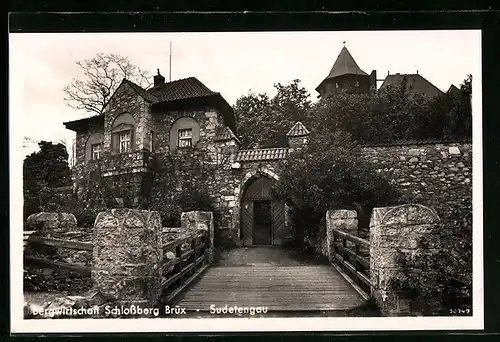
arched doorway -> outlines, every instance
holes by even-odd
[[[272,180],[266,176],[258,174],[250,179],[246,184],[241,198],[240,227],[240,235],[243,245],[247,246],[254,245],[279,245],[283,243],[287,233],[285,225],[285,207],[283,202],[273,198],[271,190],[272,184]]]

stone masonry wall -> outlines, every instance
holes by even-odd
[[[145,157],[141,151],[148,146],[149,132],[154,129],[150,108],[150,104],[135,92],[128,83],[124,82],[116,91],[104,110],[104,127],[99,127],[93,126],[78,132],[76,136],[76,141],[75,145],[76,155],[75,165],[72,170],[73,181],[80,199],[81,199],[88,184],[88,175],[92,170],[101,169],[105,175],[110,176],[122,173],[137,173],[141,176],[145,176],[148,170],[143,167]],[[134,141],[134,152],[127,154],[122,154],[116,155],[111,153],[111,131],[112,125],[117,116],[128,112],[134,119],[135,124]],[[102,155],[100,161],[92,161],[86,160],[86,145],[88,138],[94,133],[102,133],[104,137]],[[139,194],[133,193],[120,194],[123,189],[119,189],[118,193],[113,195],[118,198],[129,197],[136,198]],[[135,191],[135,187],[126,190]]]
[[[440,216],[446,216],[447,209],[456,202],[456,198],[471,198],[472,194],[472,143],[444,143],[440,144],[406,145],[394,146],[368,147],[363,148],[363,156],[373,164],[375,169],[387,178],[404,196],[402,202],[409,202],[422,204],[435,208]]]
[[[203,150],[213,154],[209,156],[213,158],[216,151],[215,135],[217,127],[223,123],[221,114],[218,113],[217,110],[211,107],[204,107],[191,110],[170,110],[164,113],[154,113],[152,120],[152,126],[156,133],[155,142],[155,152],[160,153],[170,152],[170,129],[173,123],[178,119],[182,117],[191,117],[198,123],[200,131],[200,138],[195,148],[198,150]]]
[[[105,153],[110,151],[111,147],[111,131],[112,125],[116,117],[126,112],[134,117],[135,133],[134,137],[136,150],[141,150],[146,147],[144,146],[145,136],[149,132],[151,124],[151,115],[149,103],[134,91],[129,84],[123,83],[116,91],[104,110],[104,144],[103,148]]]
[[[398,261],[399,254],[403,253],[411,259],[419,253],[418,242],[424,240],[429,243],[429,248],[439,248],[439,236],[434,233],[434,226],[441,220],[433,209],[420,205],[409,204],[394,207],[374,208],[370,223],[370,274],[372,287],[371,293],[384,316],[400,316],[419,313],[412,312],[412,303],[405,299],[404,295],[399,293],[392,288],[391,282],[399,277],[401,271]]]
[[[105,212],[101,212],[96,219],[93,232],[93,264],[92,277],[94,284],[94,288],[110,301],[118,304],[129,305],[158,306],[161,292],[161,265],[163,256],[161,219],[158,213],[144,210],[120,209],[113,209]]]
[[[75,164],[72,169],[72,174],[73,184],[77,191],[80,196],[84,190],[85,184],[85,175],[91,170],[95,169],[98,164],[95,162],[86,162],[85,158],[86,154],[86,144],[88,139],[92,134],[97,133],[104,133],[104,127],[91,127],[86,130],[76,133],[75,146]]]
[[[217,219],[216,223],[217,227],[217,242],[227,241],[230,244],[240,244],[240,201],[245,189],[254,177],[259,173],[275,181],[279,173],[279,169],[284,166],[280,160],[269,161],[261,161],[241,162],[240,169],[232,169],[230,165],[223,168],[219,169],[211,183],[211,187],[214,195],[214,201],[215,211]]]

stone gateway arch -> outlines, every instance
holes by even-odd
[[[283,201],[274,198],[271,190],[274,179],[262,173],[256,173],[243,184],[240,202],[240,237],[241,243],[245,246],[280,245],[284,242],[286,237],[291,234],[285,220],[285,205]]]

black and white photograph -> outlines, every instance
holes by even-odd
[[[479,329],[483,327],[481,80],[481,31],[475,30],[394,31],[195,32],[117,33],[9,33],[11,200],[11,323],[14,332],[366,331],[370,330]]]

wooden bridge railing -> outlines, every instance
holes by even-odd
[[[93,247],[92,243],[41,237],[33,235],[34,231],[23,231],[23,243],[24,249],[28,246],[43,246],[67,249],[82,250],[92,251]],[[56,261],[41,257],[37,257],[25,254],[24,255],[24,261],[33,266],[37,266],[41,268],[50,268],[55,270],[78,273],[83,276],[91,276],[91,267],[90,267],[75,263],[69,263]]]
[[[186,287],[194,281],[209,267],[207,254],[210,241],[208,231],[200,231],[202,232],[191,233],[186,237],[178,239],[168,242],[163,245],[163,255],[162,272],[163,277],[162,286],[164,302],[167,304],[172,302]],[[175,251],[173,260],[168,258],[169,252]],[[190,248],[182,248],[188,246]]]
[[[163,244],[162,281],[162,289],[164,294],[165,302],[169,303],[187,287],[191,283],[209,267],[207,254],[210,241],[208,231],[200,231],[195,233],[191,233],[187,236],[180,238],[174,238],[173,240]],[[93,243],[34,236],[34,231],[24,231],[23,236],[23,240],[24,250],[28,246],[42,246],[68,249],[93,251]],[[24,253],[24,262],[38,268],[49,268],[60,271],[73,272],[77,273],[83,276],[90,276],[92,268],[81,264],[51,260],[45,257],[35,256]],[[169,259],[169,252],[173,252],[175,258]]]
[[[369,255],[370,245],[369,241],[340,230],[333,230],[334,241],[333,242],[333,248],[335,260],[339,263],[344,272],[348,274],[367,294],[370,294],[371,288],[370,273],[370,257]]]

